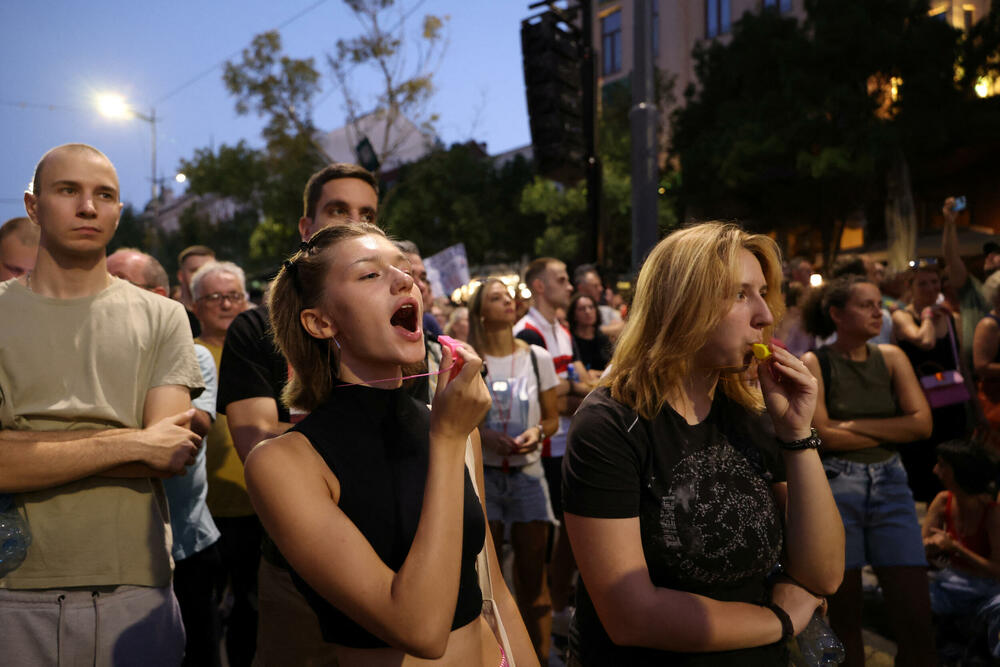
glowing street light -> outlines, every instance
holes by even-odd
[[[144,114],[132,108],[121,94],[107,92],[98,94],[95,101],[98,110],[103,116],[114,119],[121,119],[136,118],[150,124],[151,130],[151,197],[153,205],[154,222],[157,217],[159,205],[157,193],[157,175],[156,152],[157,147],[156,132],[156,124],[157,120],[155,108],[151,108],[149,116]]]
[[[103,93],[97,95],[96,102],[99,112],[106,117],[115,119],[126,118],[131,115],[131,111],[124,98],[120,95],[112,93]]]
[[[177,173],[175,176],[175,181],[178,183],[184,183],[187,179],[186,175],[183,173]]]

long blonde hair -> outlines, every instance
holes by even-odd
[[[639,274],[628,323],[617,344],[611,363],[611,370],[603,383],[609,385],[614,399],[632,408],[645,419],[652,419],[663,407],[669,396],[681,390],[685,379],[692,373],[694,356],[728,312],[736,292],[740,252],[748,249],[760,262],[768,288],[765,300],[777,324],[785,310],[781,291],[782,271],[780,249],[768,236],[749,234],[733,223],[705,222],[674,232],[657,244],[646,259]],[[727,396],[746,407],[758,411],[764,408],[761,394],[750,386],[744,372],[723,373],[720,382]],[[768,341],[773,327],[766,327],[764,337]]]

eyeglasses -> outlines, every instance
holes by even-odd
[[[241,292],[226,292],[228,293],[215,292],[198,297],[198,301],[203,301],[213,305],[221,304],[223,300],[227,300],[231,303],[236,304],[242,303],[246,297],[245,293]]]

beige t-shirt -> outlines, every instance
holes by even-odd
[[[188,323],[181,304],[143,290],[117,278],[95,296],[72,299],[56,299],[36,295],[14,279],[0,284],[0,425],[4,429],[54,431],[142,427],[144,403],[148,388],[166,385],[189,386],[195,395],[204,388]],[[28,521],[33,539],[24,563],[0,581],[0,588],[35,589],[114,585],[168,586],[171,580],[170,535],[167,505],[160,480],[147,478],[127,479],[93,476],[54,488],[16,494],[17,506]]]

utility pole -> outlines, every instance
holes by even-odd
[[[656,132],[658,111],[654,101],[652,42],[652,6],[650,0],[634,0],[635,17],[633,23],[634,64],[632,75],[632,107],[630,111],[632,198],[632,270],[637,272],[648,253],[657,242],[658,230],[657,192],[658,172],[658,152]]]
[[[596,53],[593,44],[593,0],[578,0],[581,8],[582,36],[582,69],[581,74],[582,86],[583,131],[585,140],[586,164],[587,209],[591,233],[591,240],[589,257],[595,259],[598,266],[603,266],[605,262],[605,247],[603,229],[601,218],[602,167],[598,153],[597,112],[597,78]]]

